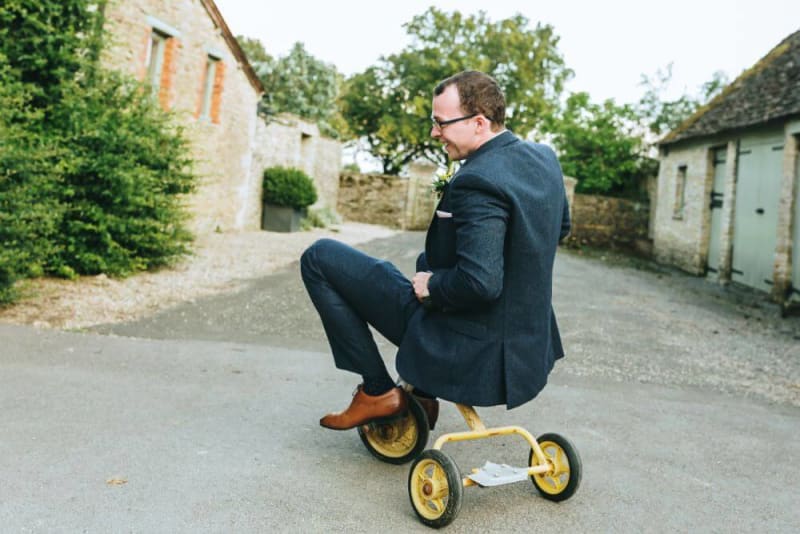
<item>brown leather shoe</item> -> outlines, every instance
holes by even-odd
[[[389,391],[379,396],[371,396],[364,393],[361,384],[354,395],[350,405],[345,411],[326,415],[320,421],[321,426],[336,430],[348,430],[371,421],[400,414],[407,409],[407,401],[406,394],[400,387],[394,387]]]
[[[435,425],[438,419],[439,411],[439,401],[434,398],[421,397],[414,395],[415,400],[418,401],[424,410],[427,416],[430,430],[434,430]]]

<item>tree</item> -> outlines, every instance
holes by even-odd
[[[589,94],[582,92],[570,95],[563,110],[546,120],[546,127],[558,152],[564,174],[577,179],[576,191],[583,193],[594,193],[618,195],[635,195],[639,180],[655,173],[655,162],[646,156],[647,146],[642,138],[639,126],[639,116],[634,108],[628,105],[617,106],[611,98],[600,104],[591,103]]]
[[[402,52],[381,58],[378,64],[346,80],[340,103],[342,114],[351,132],[356,136],[366,139],[371,153],[382,162],[384,173],[397,174],[414,159],[424,158],[436,163],[444,163],[447,157],[439,145],[430,138],[431,91],[437,82],[460,71],[471,69],[483,71],[493,76],[506,93],[507,106],[506,125],[523,137],[539,126],[543,117],[557,109],[564,82],[571,76],[557,48],[558,39],[551,26],[538,24],[531,31],[528,19],[520,14],[494,23],[483,12],[465,17],[459,12],[447,13],[432,7],[405,25],[412,42]]]
[[[699,87],[697,94],[691,95],[685,93],[675,100],[664,100],[664,93],[668,90],[672,77],[672,62],[664,70],[658,69],[653,76],[642,75],[641,85],[645,88],[645,93],[638,103],[637,110],[651,133],[656,137],[660,137],[677,127],[697,110],[700,106],[709,101],[723,90],[729,83],[727,75],[722,71],[716,71],[710,80]]]
[[[302,43],[297,42],[286,56],[275,59],[268,54],[259,40],[238,36],[238,40],[264,87],[265,91],[261,104],[261,110],[269,117],[285,112],[292,113],[316,123],[324,134],[338,138],[345,134],[346,128],[339,114],[336,101],[343,78],[334,66],[326,63],[309,54]]]
[[[251,38],[240,35],[236,37],[236,38],[251,65],[255,69],[264,64],[271,64],[274,62],[274,58],[268,54],[262,43],[257,39]]]

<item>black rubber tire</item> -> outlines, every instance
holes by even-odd
[[[427,445],[430,432],[426,414],[423,408],[411,395],[407,395],[408,409],[405,415],[389,422],[376,422],[358,427],[358,434],[368,451],[376,458],[387,463],[398,465],[407,463],[420,455]]]
[[[408,487],[408,492],[412,507],[422,523],[433,528],[439,528],[449,525],[457,516],[461,507],[463,496],[463,481],[459,470],[455,462],[446,454],[438,450],[426,450],[414,461],[409,472]],[[446,502],[437,502],[433,499],[428,499],[424,493],[425,480],[435,479],[439,485],[446,481]]]
[[[562,473],[562,475],[566,474],[567,478],[566,483],[560,477],[558,486],[563,484],[563,488],[546,487],[541,485],[543,482],[534,474],[530,478],[542,497],[555,502],[563,501],[571,497],[577,490],[580,484],[582,473],[582,464],[576,448],[572,444],[567,438],[555,433],[547,433],[540,436],[537,441],[543,449],[547,448],[542,445],[549,442],[556,445],[563,453],[562,463],[566,459],[568,473]],[[538,464],[535,457],[533,449],[530,450],[528,465],[532,467]],[[546,456],[552,456],[547,454],[548,450],[544,450]]]

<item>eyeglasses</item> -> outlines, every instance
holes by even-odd
[[[474,113],[472,114],[452,119],[441,121],[437,120],[435,117],[431,116],[430,119],[432,123],[432,126],[440,130],[442,130],[445,126],[465,120],[475,117],[480,113]]]

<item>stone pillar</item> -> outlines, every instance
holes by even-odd
[[[720,250],[719,281],[723,283],[731,282],[732,256],[732,247],[735,215],[736,183],[738,160],[738,140],[731,140],[727,145],[724,193],[724,202],[722,210],[722,226],[720,240]]]
[[[798,138],[787,129],[784,143],[781,190],[778,208],[778,223],[776,249],[774,265],[774,283],[771,293],[772,298],[779,303],[784,302],[791,283],[792,269],[792,233],[794,206],[796,196],[795,189],[798,185],[795,178],[797,172],[798,158]]]
[[[432,183],[438,167],[434,164],[426,161],[418,161],[410,164],[408,168],[408,184],[405,213],[403,224],[403,230],[423,230],[427,229],[431,221],[435,207],[438,201],[436,194],[432,190]]]
[[[569,206],[569,210],[570,220],[574,222],[574,216],[573,218],[574,208],[575,188],[577,183],[577,179],[572,177],[564,176],[563,179],[566,192],[567,200]]]

